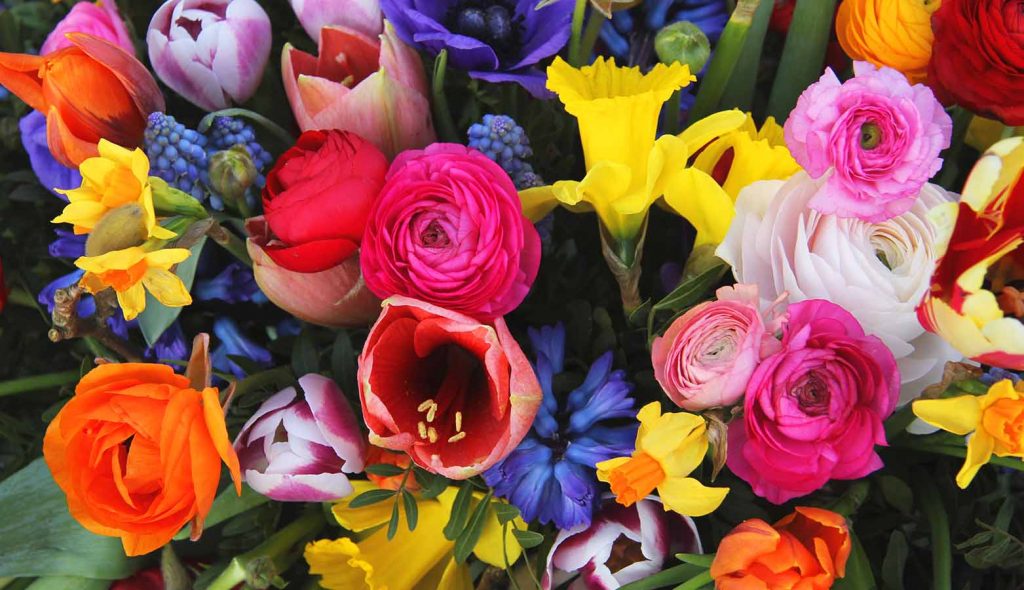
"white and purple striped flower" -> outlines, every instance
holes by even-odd
[[[338,386],[331,379],[315,374],[307,374],[298,380],[304,396],[300,398],[294,387],[287,388],[268,398],[244,426],[234,444],[243,472],[244,481],[255,491],[277,501],[324,502],[346,497],[354,490],[345,473],[355,473],[364,470],[367,444],[355,415]]]

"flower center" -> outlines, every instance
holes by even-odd
[[[817,374],[812,372],[804,377],[793,389],[790,394],[795,397],[800,408],[804,413],[810,416],[819,416],[827,413],[830,400],[830,395],[826,384]]]
[[[611,471],[609,475],[609,483],[618,503],[628,507],[650,494],[665,478],[665,473],[658,461],[644,451],[637,451],[627,462]]]
[[[610,556],[605,564],[611,572],[617,572],[631,565],[649,560],[643,553],[641,543],[633,540],[622,533],[613,543]]]
[[[455,7],[453,16],[449,17],[450,27],[455,33],[483,41],[492,47],[500,56],[512,52],[516,47],[521,27],[521,18],[515,16],[514,7],[505,2],[489,2],[485,0],[466,0]]]
[[[451,241],[447,233],[441,224],[436,220],[432,220],[423,230],[420,235],[420,241],[423,246],[430,248],[443,248],[450,245]]]
[[[434,396],[421,402],[415,410],[423,417],[417,423],[417,433],[420,439],[432,445],[442,439],[451,444],[464,440],[468,435],[465,429],[463,409],[469,399],[473,399],[477,392],[483,391],[487,389],[485,372],[478,358],[459,346],[449,345],[432,352],[422,370],[435,371],[444,378],[436,387]]]
[[[874,123],[870,122],[863,124],[860,131],[861,135],[860,144],[863,150],[873,150],[879,145],[882,139],[882,133],[880,127]]]
[[[982,424],[986,432],[994,437],[1003,448],[998,450],[1019,456],[1024,450],[1024,401],[1003,398],[998,400],[986,409],[982,418]]]

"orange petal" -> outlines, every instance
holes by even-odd
[[[42,91],[42,80],[40,76],[40,71],[43,67],[47,58],[26,54],[0,53],[0,84],[17,96],[35,110],[45,112],[47,106]]]

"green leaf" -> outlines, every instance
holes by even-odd
[[[514,529],[513,534],[520,546],[525,549],[529,549],[540,545],[544,540],[544,536],[541,534],[533,531]]]
[[[454,500],[450,514],[449,520],[444,529],[443,533],[446,539],[453,541],[457,539],[460,533],[464,529],[472,497],[473,487],[469,481],[462,482],[462,484]]]
[[[512,521],[516,518],[520,516],[520,512],[518,508],[510,504],[503,502],[496,502],[493,504],[496,517],[500,525],[504,526],[506,524]]]
[[[655,317],[658,313],[667,311],[677,313],[689,308],[703,300],[708,291],[719,282],[729,267],[723,260],[705,271],[686,280],[664,298],[654,305],[648,317],[648,326],[649,338],[653,339],[656,335],[654,328]]]
[[[390,477],[403,474],[406,470],[393,464],[374,464],[366,467],[365,471],[370,474],[382,477]]]
[[[826,51],[832,32],[833,18],[837,0],[797,0],[774,84],[769,101],[768,113],[782,125],[795,106],[801,93],[821,76],[824,67]]]
[[[891,535],[881,569],[882,585],[887,590],[904,590],[903,578],[906,562],[909,552],[909,548],[904,534],[898,530],[894,530]]]
[[[394,497],[397,492],[393,490],[377,489],[373,489],[362,493],[354,498],[349,504],[349,508],[358,508],[370,505],[384,501]]]
[[[834,583],[833,590],[874,590],[877,586],[872,572],[871,565],[857,536],[854,532],[853,527],[848,526],[852,546],[851,553],[846,566],[845,576]]]
[[[482,533],[489,507],[491,495],[487,494],[476,506],[466,526],[455,540],[454,557],[457,563],[464,563],[475,547]]]
[[[148,346],[152,347],[168,327],[177,319],[183,308],[179,307],[168,307],[162,304],[147,291],[145,309],[138,317],[138,323]],[[174,272],[182,281],[186,289],[191,291],[201,251],[207,240],[205,234],[190,249],[191,255],[177,266]]]
[[[403,489],[401,493],[406,515],[407,526],[409,531],[414,531],[417,525],[418,519],[418,508],[415,497],[407,490]]]
[[[243,483],[241,496],[237,495],[233,484],[229,484],[215,499],[204,523],[204,530],[208,530],[213,527],[244,512],[270,501],[267,497],[255,492],[247,485]],[[177,540],[183,540],[189,538],[189,531],[186,527],[173,538]]]
[[[756,10],[760,2],[772,2],[772,0],[739,0],[716,45],[713,57],[708,67],[707,73],[702,81],[693,107],[690,112],[689,121],[693,123],[717,111],[727,84],[734,74],[734,70],[743,51],[746,39]]]
[[[303,329],[297,338],[292,349],[291,358],[291,364],[296,376],[301,377],[307,374],[319,372],[319,364],[316,346],[311,333],[308,329]]]
[[[347,395],[355,395],[358,387],[357,380],[357,353],[354,348],[350,334],[345,330],[339,330],[332,347],[330,360],[332,373],[335,380]]]
[[[668,587],[690,579],[699,574],[705,569],[688,564],[680,564],[664,570],[658,573],[643,579],[623,585],[619,590],[655,590]]]
[[[419,496],[424,499],[431,499],[435,498],[448,488],[450,482],[447,478],[426,471],[418,467],[414,467],[414,475],[420,486]]]
[[[400,516],[399,504],[397,501],[393,504],[393,508],[387,531],[387,539],[390,541],[396,534],[399,526]]]
[[[712,584],[713,580],[709,571],[705,569],[705,571],[697,575],[686,582],[676,587],[675,590],[696,590],[701,589]]]
[[[916,494],[918,498],[921,510],[927,521],[931,537],[933,581],[931,586],[935,590],[952,590],[952,564],[949,519],[949,515],[942,501],[934,482],[922,470],[917,481]]]
[[[762,0],[756,9],[741,52],[726,86],[718,106],[719,110],[734,108],[749,112],[753,106],[753,101],[759,70],[764,41],[775,3],[774,0]]]
[[[107,590],[111,584],[109,580],[99,579],[91,579],[82,577],[60,576],[45,576],[37,579],[25,588],[25,590]]]
[[[883,498],[891,505],[904,514],[912,514],[914,505],[913,492],[909,485],[900,478],[890,475],[881,475],[877,480],[882,493]]]
[[[706,568],[710,568],[711,564],[715,558],[715,554],[695,554],[682,553],[676,554],[676,558],[685,563],[700,566]]]
[[[44,461],[40,458],[0,483],[0,556],[0,577],[63,576],[76,576],[109,580],[127,577],[142,565],[141,561],[125,557],[120,540],[116,538],[99,536],[84,529],[69,515],[65,496],[54,482]]]

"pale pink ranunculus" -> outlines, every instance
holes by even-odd
[[[399,40],[388,23],[380,37],[342,26],[326,26],[319,31],[318,57],[311,55],[286,44],[282,53],[282,80],[296,121],[302,130],[335,129],[353,132],[372,142],[390,159],[403,150],[423,147],[435,141],[425,75],[420,55]]]
[[[384,448],[408,453],[414,462],[428,471],[459,480],[477,475],[507,456],[530,430],[543,396],[540,385],[527,358],[500,317],[488,326],[465,315],[409,298],[396,296],[385,301],[383,312],[369,334],[359,358],[358,381],[364,421],[370,431],[370,443]]]
[[[548,554],[547,565],[542,581],[542,590],[549,590],[571,580],[567,590],[612,590],[658,573],[679,553],[701,554],[702,548],[696,526],[691,518],[666,510],[657,496],[650,496],[628,507],[620,505],[610,497],[605,498],[600,510],[591,523],[559,532]]]
[[[831,69],[803,93],[785,125],[785,140],[795,159],[814,178],[828,177],[825,186],[810,203],[810,208],[844,217],[855,217],[868,221],[883,221],[909,210],[923,186],[941,168],[940,152],[950,144],[952,121],[929,87],[919,84],[911,86],[901,72],[885,67],[878,69],[866,62],[858,62],[854,65],[856,76],[842,84]]]
[[[315,40],[319,39],[321,29],[327,26],[340,26],[357,31],[374,38],[383,31],[383,17],[378,0],[289,0],[292,8],[300,23],[310,37]]]
[[[67,15],[56,25],[46,38],[40,49],[40,55],[46,55],[74,45],[65,37],[69,33],[85,33],[117,45],[133,56],[135,55],[135,48],[128,30],[114,0],[99,0],[94,3],[90,2],[80,2],[74,5]]]
[[[160,79],[177,93],[199,107],[209,111],[225,109],[236,103],[244,103],[255,93],[262,80],[269,55],[272,35],[270,19],[257,0],[167,0],[154,14],[148,28],[146,40],[151,64]]]
[[[761,312],[757,286],[739,284],[732,287],[723,287],[716,292],[717,299],[696,306],[674,321],[663,335],[655,339],[652,346],[652,361],[656,379],[670,399],[681,408],[694,411],[734,404],[742,397],[752,373],[762,358],[778,349],[779,345],[774,333],[782,320],[769,310],[767,319]]]
[[[876,337],[866,335],[857,320],[842,308],[826,300],[809,300],[790,305],[779,351],[765,358],[758,366],[747,385],[743,416],[729,424],[727,464],[732,471],[751,485],[755,494],[777,504],[814,492],[831,479],[859,479],[883,466],[874,446],[886,444],[883,422],[894,410],[899,392],[899,372],[891,351]]]
[[[508,174],[482,153],[458,144],[437,143],[424,149],[402,152],[392,164],[383,189],[373,205],[362,241],[361,260],[363,275],[369,288],[381,298],[400,295],[417,299],[486,321],[505,315],[515,309],[525,298],[538,272],[541,254],[540,238],[535,228],[523,214],[521,202]]]
[[[324,502],[346,497],[354,490],[345,473],[358,473],[364,469],[367,451],[367,442],[356,417],[340,389],[332,380],[317,374],[308,374],[297,379],[303,395],[299,397],[294,387],[289,387],[268,398],[244,425],[234,443],[245,482],[255,491],[276,501]]]
[[[248,219],[245,226],[250,236],[246,243],[248,254],[252,260],[254,277],[261,290],[274,304],[303,321],[329,327],[366,327],[380,314],[380,300],[367,287],[361,275],[358,251],[333,267],[317,272],[298,272],[282,267],[271,258],[266,249],[273,239],[264,216]]]

